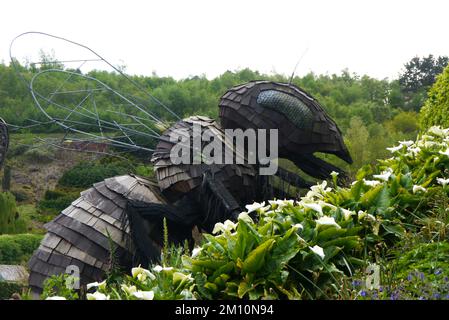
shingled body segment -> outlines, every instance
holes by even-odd
[[[230,193],[237,199],[239,203],[243,204],[254,199],[254,188],[256,172],[254,166],[246,163],[240,164],[224,164],[224,146],[221,163],[206,164],[202,161],[198,164],[186,163],[188,164],[174,164],[170,157],[172,149],[176,143],[174,139],[181,131],[186,132],[190,138],[190,148],[193,162],[194,147],[193,138],[193,129],[194,125],[200,126],[202,131],[210,130],[215,138],[224,145],[225,139],[224,131],[215,121],[206,117],[197,116],[193,116],[178,122],[170,128],[162,135],[151,160],[154,166],[155,171],[158,183],[164,195],[171,201],[175,201],[184,195],[190,192],[202,184],[204,173],[209,172],[213,175],[215,180],[221,181]],[[201,150],[210,142],[202,141],[201,146]]]
[[[102,182],[94,184],[92,188],[82,192],[80,197],[64,210],[52,221],[44,225],[48,232],[29,262],[30,273],[29,282],[30,287],[35,294],[41,294],[44,280],[52,275],[65,273],[68,266],[75,266],[79,268],[81,285],[96,281],[102,280],[104,275],[111,267],[110,254],[112,240],[116,257],[121,265],[129,267],[132,265],[134,246],[131,240],[129,227],[123,219],[127,219],[124,213],[128,199],[154,203],[165,204],[166,202],[160,193],[157,185],[141,177],[128,175],[106,179]]]

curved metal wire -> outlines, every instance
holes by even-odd
[[[150,142],[154,142],[161,137],[157,129],[167,127],[166,122],[149,109],[146,99],[121,92],[91,75],[73,71],[62,68],[39,69],[29,81],[21,74],[18,60],[14,58],[13,50],[16,42],[20,37],[38,35],[61,41],[84,49],[93,55],[85,59],[73,59],[32,62],[32,66],[57,63],[57,64],[78,62],[82,64],[75,70],[80,70],[87,62],[102,62],[116,72],[152,101],[176,120],[181,119],[178,115],[134,80],[125,74],[96,52],[87,46],[65,38],[42,32],[30,31],[16,36],[11,42],[9,50],[11,64],[30,92],[34,103],[50,121],[43,121],[31,120],[32,124],[24,126],[9,125],[15,129],[28,129],[43,125],[50,125],[55,124],[63,128],[66,133],[63,140],[81,140],[80,136],[84,137],[83,141],[91,141],[106,143],[111,146],[125,149],[131,152],[138,150],[149,151],[155,151],[145,143],[138,142],[137,138]],[[56,83],[55,88],[51,88],[51,92],[43,92],[38,83],[52,76]],[[103,102],[102,106],[98,105],[96,98],[102,94]],[[104,103],[105,99],[111,107],[107,108]],[[92,133],[85,128],[96,128]],[[55,146],[54,141],[48,144]],[[70,132],[76,137],[70,137]],[[61,145],[63,149],[67,148]]]

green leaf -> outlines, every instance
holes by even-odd
[[[250,252],[248,256],[243,262],[242,268],[242,272],[247,273],[255,273],[263,266],[265,262],[265,258],[267,254],[270,250],[275,242],[275,239],[268,239]]]

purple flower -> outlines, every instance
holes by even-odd
[[[420,279],[423,280],[424,280],[425,276],[424,273],[421,272],[419,275]]]
[[[360,294],[362,297],[366,297],[367,295],[367,291],[363,290],[360,292]]]
[[[361,281],[357,280],[354,280],[352,283],[353,286],[356,287],[360,286],[361,285]]]
[[[413,279],[413,275],[411,274],[409,274],[407,278],[408,281],[411,281]]]
[[[442,296],[438,293],[436,293],[432,296],[436,299],[440,299],[441,297]]]
[[[442,270],[441,269],[437,269],[434,274],[436,275],[440,275],[442,272]]]

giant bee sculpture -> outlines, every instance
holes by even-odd
[[[339,172],[339,178],[344,179],[344,172],[337,167],[317,157],[315,153],[332,154],[351,164],[352,159],[345,145],[340,130],[312,95],[292,84],[267,81],[253,81],[236,86],[224,93],[219,102],[219,122],[202,116],[193,116],[183,119],[178,118],[159,135],[156,130],[159,124],[157,114],[142,107],[139,101],[112,88],[90,74],[68,70],[46,68],[34,76],[28,85],[38,108],[55,124],[62,126],[65,130],[92,136],[91,130],[87,133],[86,124],[96,125],[101,133],[95,139],[108,142],[115,147],[149,151],[155,172],[156,180],[133,175],[113,177],[95,184],[45,226],[48,231],[29,263],[30,271],[29,285],[35,293],[41,293],[45,279],[52,275],[66,272],[67,267],[77,266],[82,284],[100,280],[111,267],[111,251],[121,266],[127,268],[140,264],[147,265],[160,259],[165,221],[167,225],[169,241],[177,245],[188,241],[193,246],[192,231],[211,232],[215,224],[229,219],[236,220],[247,204],[275,198],[296,197],[289,191],[312,186],[314,182],[309,178],[327,179],[333,171]],[[196,128],[209,132],[213,139],[225,145],[225,151],[217,156],[222,159],[227,151],[225,129],[278,130],[278,159],[288,159],[305,174],[294,173],[279,166],[274,175],[260,175],[260,169],[267,163],[244,161],[240,163],[174,163],[171,154],[178,142],[171,137],[181,130],[190,138]],[[111,111],[124,117],[123,124],[103,119],[95,104],[89,110],[86,104],[93,96],[104,92],[103,101],[109,99],[110,103],[125,102],[131,109],[118,108]],[[42,92],[39,88],[39,80],[54,74],[65,81],[52,92]],[[247,160],[249,154],[231,148],[232,157]],[[156,142],[154,147],[137,143],[135,137]],[[57,107],[67,111],[65,116],[49,114]],[[73,94],[77,99],[73,106],[69,106],[66,94]],[[77,46],[86,47],[62,38],[38,33]],[[77,78],[82,85],[83,89],[75,88],[69,80]],[[121,132],[121,138],[107,136],[108,132]],[[154,101],[173,115],[172,111],[152,96]],[[90,49],[96,59],[112,65]],[[187,145],[193,155],[197,151],[194,144]],[[140,87],[134,81],[114,68],[135,86]],[[147,120],[156,121],[155,125],[150,124]],[[58,94],[65,96],[58,101]]]

